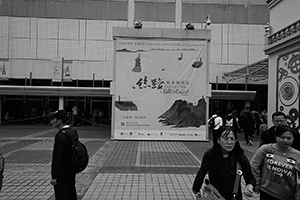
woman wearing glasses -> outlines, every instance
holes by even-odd
[[[201,166],[194,181],[192,189],[198,199],[201,199],[201,194],[200,190],[202,186],[205,177],[208,172],[209,181],[211,185],[215,187],[222,196],[227,200],[231,200],[233,196],[234,185],[236,177],[237,171],[237,161],[241,166],[241,171],[246,183],[246,187],[244,193],[247,196],[252,196],[255,181],[254,177],[252,173],[250,164],[241,147],[237,138],[237,134],[233,128],[228,126],[223,126],[218,129],[217,137],[217,141],[213,145],[204,155],[202,161]],[[239,187],[237,195],[235,200],[242,200],[243,196],[241,191],[240,182]]]
[[[253,157],[252,156],[251,164],[254,176],[255,176],[256,182],[255,192],[260,192],[260,200],[295,200],[295,195],[297,182],[297,178],[296,174],[300,169],[300,152],[290,146],[293,144],[294,134],[298,134],[295,130],[286,125],[281,125],[276,128],[275,133],[276,143],[262,145],[257,151]]]

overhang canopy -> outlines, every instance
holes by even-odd
[[[223,78],[229,82],[243,78],[247,78],[255,82],[264,80],[268,79],[268,58],[266,58],[264,59],[259,61],[241,68],[233,71],[229,72],[223,74]]]
[[[256,91],[245,91],[227,90],[211,90],[212,94],[210,98],[210,99],[217,100],[253,100],[255,99]]]
[[[78,96],[97,97],[106,97],[110,96],[110,88],[98,87],[70,87],[38,86],[11,86],[1,85],[0,88],[0,95],[22,95],[27,96],[25,95],[32,96]]]

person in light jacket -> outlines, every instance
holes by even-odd
[[[217,132],[220,127],[223,126],[223,120],[221,116],[221,112],[220,110],[216,110],[215,114],[212,115],[211,118],[207,119],[209,120],[207,121],[214,120],[214,122],[215,126],[213,127],[212,128],[213,141],[214,143],[217,142]]]

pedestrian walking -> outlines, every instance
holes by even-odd
[[[52,159],[51,168],[51,178],[50,183],[54,186],[55,198],[57,200],[77,200],[77,196],[76,192],[75,181],[76,174],[69,169],[69,161],[71,157],[72,149],[72,143],[66,134],[67,131],[69,135],[70,134],[77,134],[72,136],[78,138],[77,131],[70,131],[71,127],[66,124],[68,118],[67,113],[63,110],[58,110],[53,113],[50,113],[48,116],[50,120],[50,124],[54,127],[58,129],[58,131],[55,136]]]
[[[261,117],[260,114],[257,110],[253,110],[252,114],[253,112],[253,115],[255,124],[254,127],[255,131],[254,129],[254,135],[259,137],[260,136],[259,132],[260,133]]]
[[[227,200],[231,200],[233,196],[233,190],[237,172],[237,162],[240,164],[242,173],[246,183],[246,186],[244,192],[246,196],[252,196],[255,180],[253,175],[251,169],[250,163],[245,155],[243,150],[240,146],[237,135],[236,131],[231,127],[223,126],[218,129],[217,133],[217,142],[213,144],[213,147],[206,151],[203,157],[202,161],[201,166],[197,174],[192,187],[192,190],[198,199],[201,199],[202,196],[200,190],[202,186],[205,177],[208,172],[209,181],[211,185],[215,187],[222,196]],[[236,198],[236,200],[242,200],[243,197],[239,181],[239,186]]]
[[[73,126],[80,125],[78,122],[78,119],[79,109],[75,103],[72,108],[72,122]]]
[[[238,119],[234,113],[232,108],[228,108],[226,112],[227,114],[225,116],[223,121],[225,122],[223,123],[225,126],[229,126],[234,128],[236,132],[240,129],[239,128]]]
[[[286,125],[281,125],[276,128],[275,133],[276,143],[262,145],[253,156],[251,161],[251,165],[256,182],[255,191],[256,192],[260,193],[260,200],[295,200],[295,196],[297,183],[297,174],[299,173],[300,165],[300,152],[297,150],[291,147],[294,137],[295,130]]]
[[[222,125],[223,127],[223,119],[222,119],[220,110],[216,110],[215,114],[212,115],[211,118],[208,119],[208,122],[210,126],[210,128],[212,131],[213,139],[213,143],[217,142],[217,131]]]
[[[251,138],[255,137],[254,136],[255,126],[255,121],[252,113],[249,106],[246,106],[245,110],[243,110],[241,116],[243,127],[243,129],[245,140],[247,144],[252,146],[253,144]]]

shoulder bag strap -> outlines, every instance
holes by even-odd
[[[235,184],[234,182],[233,196],[232,200],[235,200],[238,193],[239,185],[240,185],[240,181],[242,173],[241,166],[239,162],[237,161],[236,173]]]

